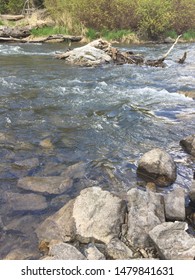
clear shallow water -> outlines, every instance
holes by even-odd
[[[178,44],[168,58],[166,68],[139,67],[134,65],[125,65],[121,66],[109,65],[93,69],[68,66],[64,62],[53,58],[56,51],[61,51],[67,47],[62,44],[20,44],[0,44],[0,133],[7,136],[6,141],[0,140],[0,154],[1,158],[0,171],[0,214],[1,218],[0,229],[0,257],[3,258],[8,252],[19,248],[32,252],[31,258],[38,258],[36,238],[34,230],[41,220],[54,211],[51,197],[46,197],[48,202],[48,208],[45,212],[36,213],[28,211],[18,212],[11,209],[4,199],[4,192],[23,194],[17,186],[18,179],[23,176],[60,175],[62,168],[81,161],[86,163],[86,178],[97,183],[107,189],[121,194],[137,183],[136,172],[137,161],[143,153],[155,147],[165,148],[174,158],[178,167],[178,175],[176,183],[187,189],[190,185],[194,166],[191,158],[183,152],[178,142],[187,135],[195,133],[195,101],[177,92],[195,90],[195,44]],[[166,52],[169,46],[165,45],[154,46],[119,46],[124,49],[129,49],[143,54],[149,58],[157,58]],[[14,170],[13,166],[14,162],[35,157],[39,159],[39,166],[29,171]],[[73,191],[67,194],[72,198],[82,187],[80,182],[75,180]],[[44,149],[40,146],[40,142],[45,139],[50,139],[53,149]],[[182,57],[184,51],[188,51],[188,57],[184,65],[180,65],[175,62]],[[63,205],[63,197],[60,203],[57,208]],[[114,175],[115,179],[110,174]]]

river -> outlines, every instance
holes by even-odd
[[[37,225],[49,215],[54,212],[64,204],[67,199],[75,196],[86,185],[78,180],[74,181],[73,188],[53,202],[57,197],[46,195],[48,206],[45,211],[20,211],[12,205],[14,195],[27,193],[17,187],[18,178],[29,176],[56,176],[69,166],[83,161],[86,165],[85,182],[90,181],[121,195],[130,188],[140,183],[136,175],[136,169],[139,158],[145,152],[155,147],[163,148],[172,155],[177,164],[177,179],[175,184],[179,185],[188,190],[193,176],[194,163],[191,157],[185,153],[178,142],[186,136],[195,133],[195,100],[184,96],[180,91],[195,91],[195,44],[178,44],[173,50],[166,61],[166,68],[156,68],[132,65],[108,65],[95,68],[84,68],[67,65],[62,61],[54,58],[54,54],[67,48],[67,44],[0,44],[0,154],[1,158],[0,167],[0,259],[5,258],[7,254],[20,255],[25,258],[36,259],[40,257],[35,232]],[[121,49],[134,51],[142,54],[148,58],[158,58],[168,50],[169,45],[149,45],[139,46],[119,45]],[[28,169],[16,167],[16,163],[31,158],[36,158],[40,164]],[[183,66],[175,62],[183,56],[184,51],[188,52],[187,60]],[[41,143],[46,140],[49,146],[44,148]],[[12,198],[11,203],[8,198],[10,194]]]

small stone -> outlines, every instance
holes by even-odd
[[[85,254],[87,259],[90,260],[105,260],[105,256],[99,251],[95,245],[91,244],[89,244],[87,248],[84,251]]]
[[[131,249],[127,247],[124,243],[119,240],[120,239],[114,238],[116,239],[112,239],[111,241],[107,246],[107,253],[109,257],[113,259],[118,260],[132,259],[133,257],[133,253]]]
[[[40,146],[46,149],[53,149],[54,147],[51,141],[52,140],[48,138],[46,139],[45,139],[40,142]]]

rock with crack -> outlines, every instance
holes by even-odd
[[[184,189],[180,187],[176,187],[174,190],[169,193],[165,194],[164,198],[165,204],[165,215],[167,220],[172,221],[184,221],[186,216],[185,211],[185,193]]]
[[[176,165],[174,161],[170,155],[165,151],[164,150],[159,148],[156,148],[149,151],[143,155],[138,164],[137,172],[138,176],[144,179],[145,181],[150,182],[154,182],[157,186],[164,187],[168,186],[175,182],[176,178]]]
[[[164,202],[162,194],[155,193],[149,190],[143,191],[139,189],[134,188],[128,191],[128,228],[126,237],[130,244],[135,248],[144,248],[152,246],[150,240],[148,232],[156,226],[164,222],[165,222],[164,207]]]
[[[159,225],[152,229],[149,233],[149,235],[151,239],[154,243],[162,259],[169,260],[194,260],[195,256],[195,238],[189,235],[186,231],[188,227],[186,223],[182,222],[166,222]]]
[[[36,232],[40,241],[45,240],[49,241],[53,239],[65,242],[72,241],[76,239],[83,243],[89,243],[92,241],[99,241],[107,244],[114,238],[118,238],[120,234],[122,224],[124,223],[126,210],[126,204],[123,200],[107,191],[105,191],[98,187],[90,187],[82,190],[79,196],[69,202],[57,212],[53,215],[49,217],[37,228]]]

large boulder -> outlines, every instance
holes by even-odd
[[[77,239],[84,243],[88,243],[92,240],[100,241],[107,244],[114,238],[118,238],[120,231],[121,226],[124,222],[125,217],[126,207],[125,201],[107,191],[105,191],[98,187],[93,187],[82,190],[80,194],[75,200],[73,212],[73,216],[75,223],[76,229]]]
[[[112,239],[110,243],[107,246],[106,251],[108,256],[112,259],[119,260],[132,259],[133,257],[133,251],[128,247],[121,241],[118,239]]]
[[[108,244],[113,238],[118,238],[121,228],[121,226],[124,222],[126,210],[126,202],[107,191],[105,191],[98,187],[92,187],[82,190],[79,196],[69,202],[57,212],[53,215],[47,218],[36,230],[39,240],[51,241],[53,239],[63,241],[63,242],[72,241],[76,239],[83,243],[88,243],[95,240]]]
[[[176,187],[174,190],[169,193],[165,194],[164,198],[165,206],[165,215],[167,220],[172,221],[176,221],[176,220],[180,221],[184,221],[186,216],[185,211],[185,193],[184,189],[180,187]]]
[[[155,148],[144,154],[140,160],[138,164],[137,172],[138,176],[142,178],[146,181],[149,182],[153,182],[157,185],[161,187],[165,187],[170,185],[175,182],[176,178],[176,166],[173,159],[172,158],[167,152],[159,148]]]
[[[165,222],[164,207],[164,202],[162,194],[155,193],[149,190],[145,191],[141,190],[134,188],[128,192],[128,227],[126,239],[135,247],[142,248],[149,247],[151,246],[148,232],[156,226],[164,222]]]
[[[152,229],[149,233],[150,237],[154,243],[162,259],[169,260],[194,260],[195,256],[195,238],[189,235],[186,231],[188,227],[186,223],[182,222],[166,222],[159,225]]]
[[[195,156],[195,134],[194,134],[192,135],[191,135],[187,137],[180,141],[180,144],[186,152],[194,156]]]
[[[67,242],[75,240],[75,236],[76,230],[74,221],[73,216],[74,199],[70,200],[67,204],[54,214],[50,216],[37,227],[36,232],[37,235],[39,240],[42,241],[50,242],[52,240],[57,240],[65,242]]]

